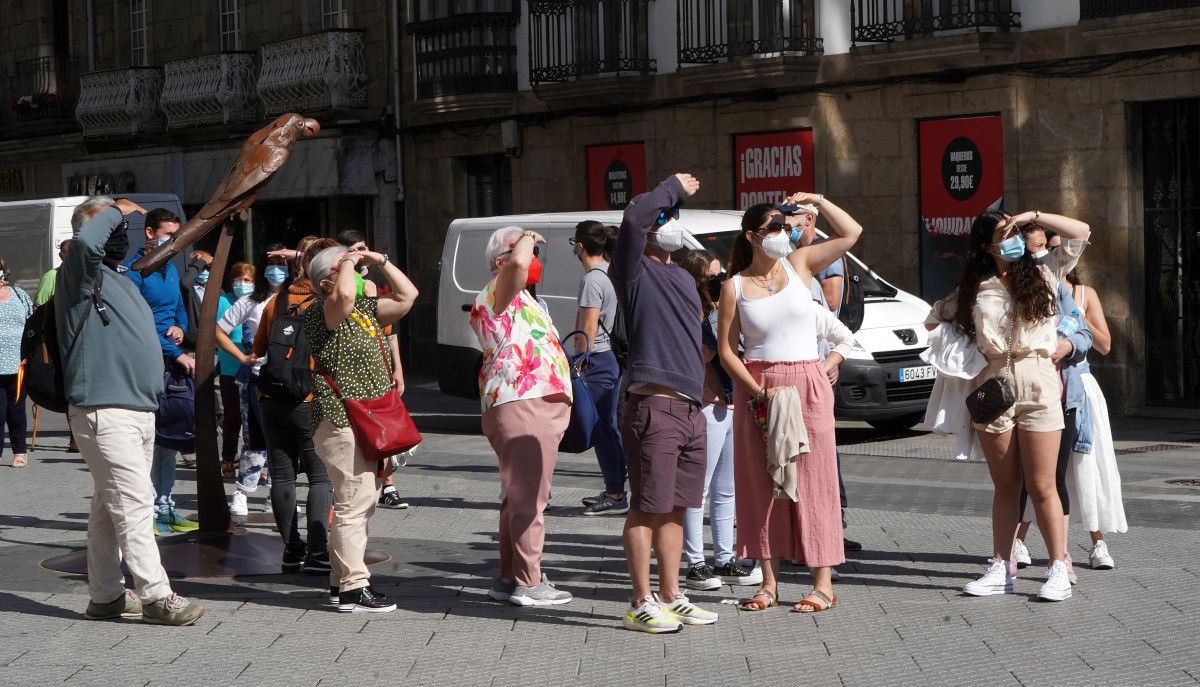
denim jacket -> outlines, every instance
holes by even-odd
[[[1073,451],[1089,455],[1092,451],[1092,433],[1091,410],[1083,385],[1081,374],[1089,370],[1087,355],[1092,345],[1092,334],[1084,318],[1079,318],[1079,329],[1066,338],[1071,342],[1073,350],[1060,361],[1061,375],[1065,390],[1065,410],[1076,409],[1075,421],[1077,432]],[[1076,311],[1076,305],[1069,289],[1060,283],[1057,294],[1058,322],[1062,320],[1064,315]],[[1064,337],[1060,331],[1059,336]]]

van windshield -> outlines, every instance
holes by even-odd
[[[848,261],[851,274],[858,277],[863,288],[864,297],[894,298],[897,294],[897,289],[886,283],[852,259]],[[703,247],[716,255],[723,265],[727,265],[733,242],[739,232],[735,231],[702,234],[693,236]],[[680,250],[672,256],[674,260],[679,261],[688,250]]]

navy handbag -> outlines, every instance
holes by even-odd
[[[594,430],[599,421],[599,415],[585,380],[583,370],[589,362],[590,352],[590,345],[588,350],[569,358],[573,399],[569,424],[559,444],[559,451],[569,453],[583,453],[594,445]],[[561,339],[565,351],[565,343],[576,334],[585,335],[581,330],[575,330]]]

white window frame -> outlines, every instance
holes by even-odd
[[[218,24],[220,47],[220,51],[236,51],[241,49],[240,35],[241,31],[240,12],[240,0],[220,0],[218,14]]]
[[[348,13],[344,8],[344,0],[321,0],[321,6],[322,30],[349,28]]]
[[[130,60],[132,66],[146,66],[148,62],[148,0],[130,0]]]

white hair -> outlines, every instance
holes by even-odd
[[[495,260],[505,253],[510,251],[516,241],[525,230],[521,227],[513,225],[495,230],[491,235],[487,244],[485,255],[489,269],[493,275],[497,272]]]
[[[323,281],[327,279],[338,259],[349,251],[345,246],[333,246],[322,250],[314,255],[308,265],[307,273],[313,285],[317,286]]]
[[[85,222],[93,215],[104,209],[113,206],[115,202],[112,197],[104,196],[93,196],[76,206],[72,214],[71,221],[73,232],[77,233]]]

